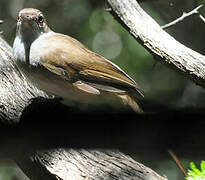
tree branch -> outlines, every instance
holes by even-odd
[[[24,167],[24,171],[27,172],[32,179],[42,179],[46,180],[61,179],[65,180],[70,179],[115,179],[146,180],[165,180],[167,179],[160,176],[150,169],[139,163],[135,161],[128,156],[118,151],[110,150],[90,150],[80,149],[76,150],[72,149],[55,149],[47,151],[41,151],[31,156],[30,157],[33,162],[37,163],[32,172],[29,167],[33,167],[30,160],[24,158],[23,164],[19,163],[20,167]],[[40,174],[35,171],[39,172],[40,169]],[[47,173],[51,173],[48,175]]]
[[[201,15],[199,15],[200,19],[205,23],[205,18]]]
[[[170,27],[182,21],[186,18],[194,14],[198,14],[200,12],[198,10],[204,5],[200,5],[191,11],[187,13],[185,12],[183,12],[182,16],[169,23],[162,26],[160,27],[163,29],[169,28]]]
[[[143,10],[140,6],[136,0],[107,0],[108,3],[112,10],[111,12],[116,19],[128,30],[130,34],[154,56],[157,57],[162,62],[170,66],[192,80],[200,86],[205,87],[205,56],[202,55],[185,46],[177,41],[167,33]]]

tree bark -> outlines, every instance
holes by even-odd
[[[128,156],[118,151],[110,150],[90,150],[80,149],[76,150],[72,149],[55,149],[47,151],[40,151],[30,156],[30,159],[21,159],[19,164],[29,176],[32,179],[38,179],[50,180],[61,179],[66,180],[75,179],[79,180],[84,179],[91,179],[96,180],[100,179],[133,180],[165,180],[167,179],[160,176],[152,170],[137,162]],[[32,172],[30,169],[32,166]]]
[[[133,37],[153,55],[155,59],[157,59],[173,68],[185,76],[204,88],[205,86],[205,56],[201,55],[202,54],[196,52],[180,43],[171,36],[160,27],[140,6],[136,0],[107,0],[108,3],[112,10],[111,12],[116,19],[124,26]]]

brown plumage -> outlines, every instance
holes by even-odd
[[[29,60],[29,66],[25,70],[26,58],[20,61],[18,55],[16,55],[16,62],[26,75],[38,88],[62,97],[66,99],[70,99],[75,101],[87,103],[94,103],[93,99],[98,100],[106,98],[114,101],[117,99],[124,104],[129,106],[138,113],[142,112],[137,103],[129,96],[134,92],[140,95],[142,95],[135,81],[118,67],[108,60],[101,56],[91,51],[77,40],[68,36],[58,33],[56,33],[49,29],[45,21],[41,24],[42,28],[37,29],[31,33],[38,31],[42,31],[37,38],[32,41],[29,47]],[[21,29],[29,28],[29,23],[33,29],[39,16],[44,17],[39,10],[31,9],[21,10],[19,14],[21,20],[30,22],[28,23],[22,23],[27,25],[19,30],[22,33]],[[29,37],[27,33],[24,37]],[[22,19],[27,16],[26,20]],[[25,50],[25,58],[26,56],[26,48]],[[40,67],[41,71],[36,67]],[[33,18],[28,19],[29,16]],[[24,46],[25,48],[25,41]]]

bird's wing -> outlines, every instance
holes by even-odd
[[[62,34],[54,33],[45,39],[44,43],[46,44],[44,50],[41,55],[41,61],[43,66],[50,71],[60,76],[65,79],[72,81],[70,82],[75,82],[81,80],[88,85],[94,88],[109,91],[121,91],[127,88],[134,88],[141,94],[140,90],[134,80],[130,78],[127,74],[114,64],[103,57],[89,50],[82,44],[78,41],[68,36]],[[48,42],[54,42],[49,44]]]

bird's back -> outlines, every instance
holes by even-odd
[[[70,71],[77,76],[83,80],[97,83],[102,84],[108,84],[117,88],[128,89],[130,88],[135,89],[140,93],[141,93],[136,82],[117,66],[110,61],[99,55],[91,51],[85,46],[74,38],[58,33],[51,32],[36,40],[33,44],[31,48],[31,64],[36,64],[37,61],[41,63],[48,63],[62,68],[66,70],[66,71]],[[35,54],[34,56],[35,58],[37,52],[39,55],[40,59],[32,58],[32,54]],[[42,43],[38,43],[39,40]]]

